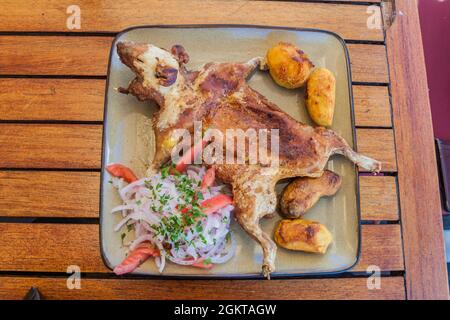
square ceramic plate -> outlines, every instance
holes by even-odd
[[[243,26],[150,26],[133,28],[120,33],[114,41],[110,57],[106,93],[100,208],[101,250],[106,265],[111,269],[123,260],[127,250],[122,246],[121,233],[112,231],[120,217],[109,212],[121,202],[116,190],[108,182],[110,178],[104,171],[105,165],[114,162],[122,163],[132,168],[138,176],[142,176],[153,155],[154,149],[154,139],[151,127],[151,118],[156,109],[155,104],[139,102],[136,98],[118,93],[115,88],[127,85],[134,75],[119,59],[115,44],[119,41],[128,40],[153,44],[168,49],[174,44],[182,44],[190,55],[189,69],[195,69],[208,62],[246,61],[255,56],[264,56],[268,48],[282,41],[294,43],[307,53],[316,66],[328,67],[336,77],[336,109],[332,128],[346,139],[350,145],[354,144],[353,106],[351,92],[351,80],[348,53],[343,40],[336,35],[326,31],[297,29]],[[312,254],[278,249],[275,276],[293,276],[341,272],[354,266],[358,259],[360,242],[358,182],[354,164],[339,156],[330,159],[327,167],[343,177],[342,187],[334,197],[324,198],[305,215],[306,219],[315,220],[325,224],[335,239],[325,255]],[[243,231],[237,222],[233,221],[232,228],[238,243],[237,251],[233,259],[224,265],[216,265],[211,271],[168,263],[162,276],[193,277],[259,277],[261,272],[262,252],[261,247]],[[288,90],[277,86],[267,72],[258,71],[249,81],[250,85],[299,121],[313,125],[304,106],[304,89]],[[149,275],[160,275],[157,270],[154,261],[147,261],[134,273]],[[261,219],[262,228],[271,235],[279,219],[277,215],[274,219]],[[276,189],[281,190],[282,184]]]

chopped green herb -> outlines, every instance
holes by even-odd
[[[164,166],[161,170],[161,177],[164,179],[169,175],[170,167],[168,166]]]
[[[199,237],[204,244],[207,244],[207,240],[206,239],[203,235],[203,233],[202,235],[200,232]]]
[[[199,233],[201,233],[203,231],[202,222],[203,221],[198,221],[196,225],[195,230]]]

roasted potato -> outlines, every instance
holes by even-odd
[[[299,219],[284,219],[286,220],[281,220],[276,229],[274,238],[276,243],[280,246],[287,249],[307,252],[324,254],[332,240],[332,236],[326,227],[318,222]]]
[[[276,83],[281,86],[290,89],[299,88],[305,84],[314,66],[305,53],[301,50],[292,44],[283,42],[280,42],[279,44],[269,49],[266,58],[270,74]]]
[[[335,101],[336,81],[332,72],[325,68],[318,68],[312,72],[307,82],[306,95],[306,103],[307,109],[312,120],[318,125],[327,127],[332,125],[335,107]]]
[[[322,176],[318,178],[303,177],[297,178],[287,185],[283,191],[280,202],[280,209],[284,216],[288,218],[298,218],[304,214],[317,203],[322,196],[332,196],[339,190],[342,180],[340,176],[328,170],[325,170]]]

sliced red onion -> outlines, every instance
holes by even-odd
[[[121,205],[114,207],[111,211],[111,213],[114,213],[125,210],[132,210],[136,208],[137,207],[133,204],[128,204],[126,205]]]
[[[148,241],[150,241],[154,238],[149,234],[145,234],[147,235],[142,235],[137,238],[133,241],[129,247],[129,250],[132,251],[140,244],[143,242]]]
[[[220,254],[214,257],[211,257],[211,262],[217,264],[222,264],[229,261],[234,255],[237,247],[237,243],[233,235],[231,235],[231,247],[225,255],[221,256]]]

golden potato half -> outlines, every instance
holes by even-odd
[[[325,68],[316,68],[311,74],[307,82],[306,95],[306,104],[308,112],[312,120],[318,125],[328,127],[332,125],[335,107],[336,81],[332,72]]]
[[[285,219],[280,221],[275,231],[274,239],[277,244],[282,247],[287,249],[307,252],[324,254],[332,240],[332,235],[326,227],[318,222],[300,219]]]
[[[301,50],[292,44],[283,42],[280,42],[279,44],[269,49],[267,53],[267,62],[271,76],[278,85],[290,89],[299,88],[305,84],[314,66],[305,53]]]

